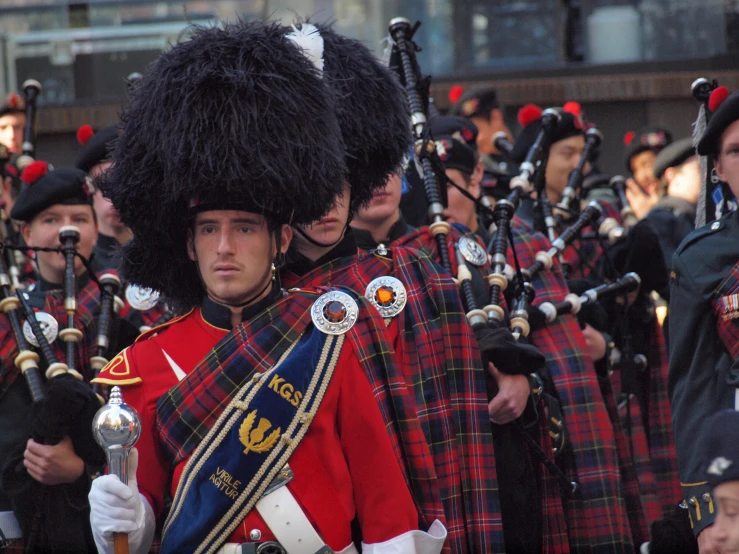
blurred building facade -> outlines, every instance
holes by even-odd
[[[25,79],[34,77],[44,86],[39,103],[39,156],[62,165],[72,163],[76,150],[74,131],[87,122],[97,129],[114,122],[126,99],[124,80],[131,72],[141,72],[168,45],[186,37],[189,23],[212,24],[237,17],[268,19],[277,17],[290,24],[296,16],[334,22],[339,31],[364,41],[381,57],[389,20],[398,15],[423,22],[416,37],[423,50],[418,57],[424,72],[433,75],[432,93],[439,108],[448,106],[447,93],[452,85],[496,87],[514,127],[516,108],[530,101],[547,107],[573,100],[582,103],[587,118],[596,122],[606,136],[602,164],[604,171],[621,172],[622,135],[649,122],[668,126],[676,137],[688,135],[697,107],[690,95],[690,82],[701,76],[716,78],[732,90],[739,89],[739,0],[212,0],[208,1],[96,0],[0,0],[0,94],[18,90]]]

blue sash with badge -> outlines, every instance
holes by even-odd
[[[257,373],[235,394],[214,425],[192,454],[181,476],[172,507],[164,527],[161,552],[165,554],[185,552],[214,553],[239,525],[286,463],[308,430],[325,394],[340,355],[345,335],[326,334],[310,325],[299,339],[289,347],[275,365],[263,373]]]

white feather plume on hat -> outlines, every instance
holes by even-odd
[[[324,41],[319,31],[314,24],[306,23],[302,23],[299,30],[295,25],[291,25],[293,32],[287,34],[286,37],[294,42],[303,50],[304,54],[313,64],[319,71],[323,72],[324,66],[323,54],[324,48]]]

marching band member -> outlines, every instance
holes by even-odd
[[[127,487],[110,475],[95,480],[90,496],[92,528],[101,552],[113,552],[112,532],[127,532],[133,552],[147,552],[170,477],[175,502],[164,525],[161,552],[203,549],[220,552],[355,552],[351,521],[358,519],[363,553],[439,553],[447,536],[442,523],[431,523],[428,533],[419,530],[419,516],[393,450],[392,441],[359,360],[361,353],[353,323],[368,306],[360,298],[334,289],[322,295],[305,290],[282,291],[274,278],[276,267],[292,240],[291,226],[319,218],[341,190],[345,175],[344,154],[331,97],[320,78],[324,45],[313,45],[315,67],[278,25],[240,22],[219,28],[196,29],[192,38],[160,56],[136,89],[103,188],[135,235],[123,249],[122,270],[133,281],[155,288],[190,312],[151,332],[109,364],[98,381],[124,386],[124,398],[142,414],[143,430]]]

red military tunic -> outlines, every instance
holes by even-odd
[[[328,390],[309,430],[289,461],[296,478],[287,485],[318,532],[332,549],[339,552],[351,544],[351,522],[356,516],[361,524],[364,543],[383,542],[408,531],[418,529],[418,515],[394,454],[380,413],[351,343],[346,340]],[[199,308],[188,314],[148,333],[109,364],[99,378],[102,383],[121,385],[126,402],[139,412],[142,422],[142,434],[137,446],[139,450],[139,469],[137,477],[140,492],[149,500],[156,514],[161,514],[169,473],[173,472],[172,491],[173,496],[188,457],[172,468],[164,454],[156,422],[156,406],[158,399],[181,380],[229,331],[206,322]],[[261,533],[260,541],[275,540],[273,535],[257,511],[253,509],[226,542],[248,542],[250,530],[258,529]]]

